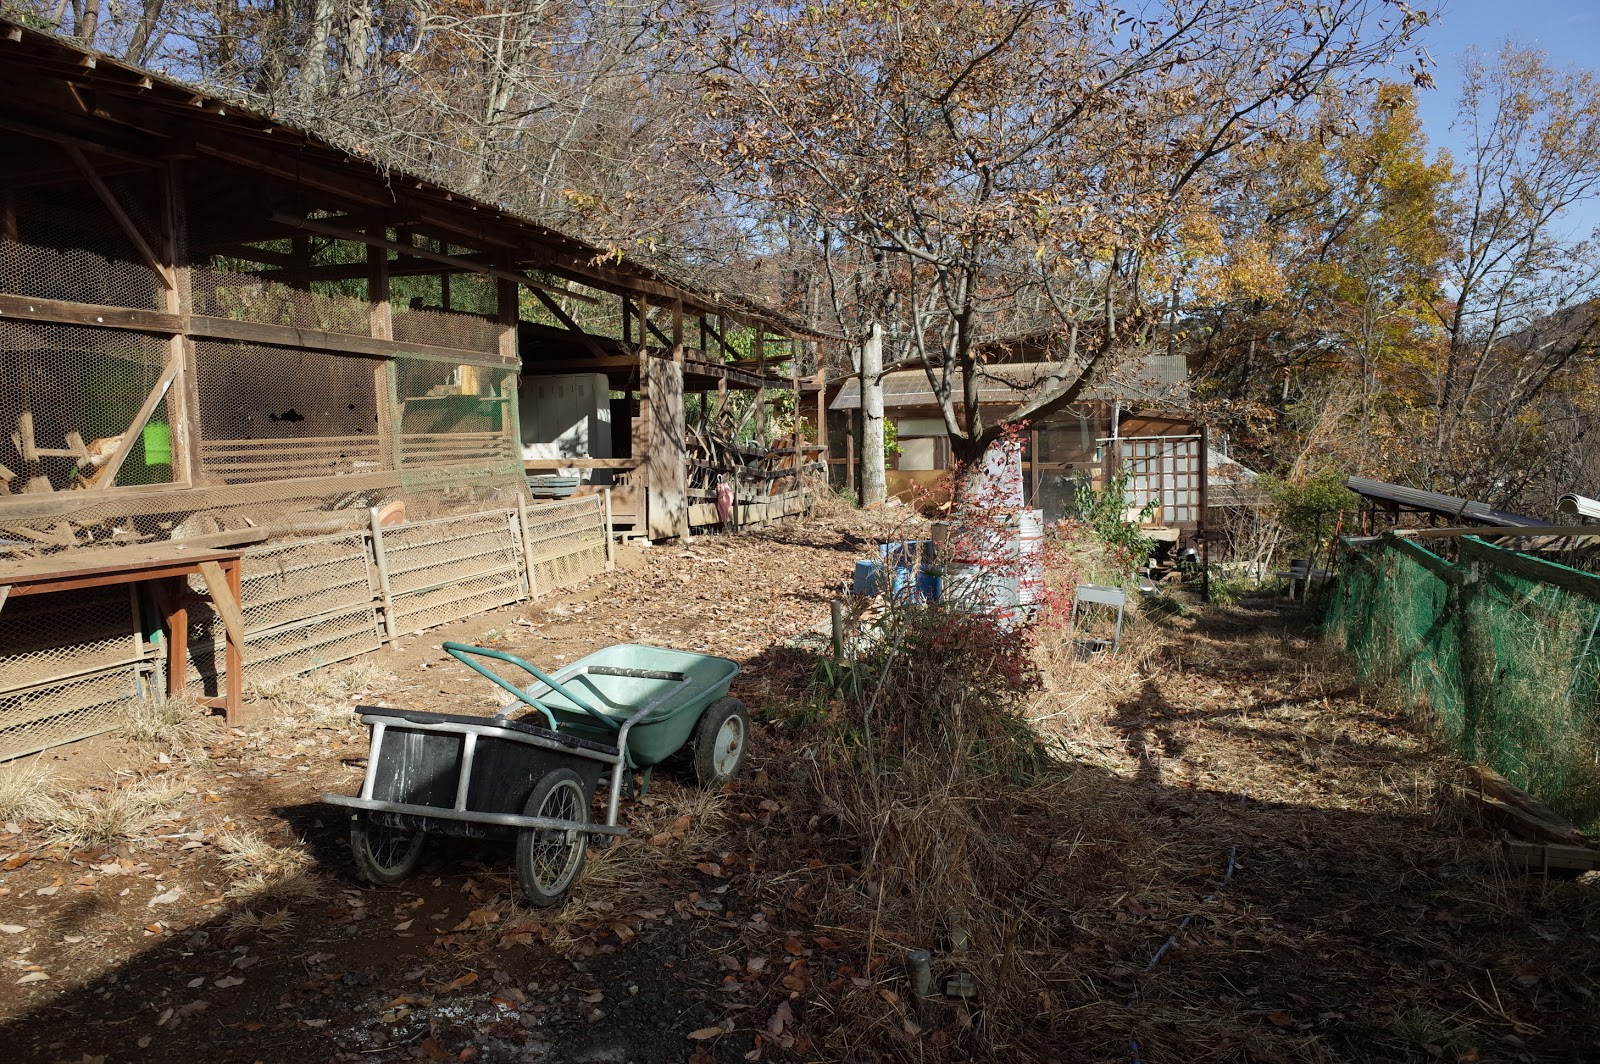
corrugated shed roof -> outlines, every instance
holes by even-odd
[[[1156,404],[1171,404],[1188,399],[1187,365],[1184,356],[1151,355],[1119,369],[1079,397],[1081,401],[1103,401],[1120,400]],[[1080,367],[1063,362],[986,364],[978,369],[979,403],[1016,406],[1046,390],[1073,382],[1081,371]],[[935,405],[938,401],[924,369],[891,372],[884,377],[884,402],[886,408]],[[859,379],[850,379],[845,382],[829,408],[837,410],[860,409]],[[959,397],[965,384],[958,372],[950,380],[951,395]]]
[[[1346,481],[1350,490],[1364,497],[1394,503],[1407,509],[1424,511],[1452,519],[1490,526],[1516,526],[1539,527],[1548,526],[1549,522],[1493,508],[1483,503],[1361,477],[1353,476]]]
[[[56,35],[0,15],[0,60],[13,68],[30,70],[41,81],[60,81],[131,102],[139,108],[178,117],[180,131],[188,137],[181,148],[165,146],[160,150],[230,157],[211,143],[208,134],[222,136],[256,151],[285,156],[287,168],[297,170],[299,162],[328,170],[363,186],[387,204],[403,207],[418,203],[467,223],[466,231],[493,227],[507,244],[521,244],[541,254],[536,267],[603,290],[629,289],[664,298],[682,299],[686,306],[765,325],[777,332],[821,339],[844,339],[832,329],[800,321],[738,293],[718,291],[671,276],[664,269],[630,256],[615,256],[589,242],[538,223],[507,207],[478,199],[421,176],[405,173],[351,145],[340,145],[317,132],[256,110],[252,104],[221,98],[213,91],[90,49]],[[29,104],[41,124],[49,126],[52,113],[36,104]],[[342,190],[334,198],[350,199]]]
[[[1565,518],[1573,518],[1587,522],[1591,521],[1600,522],[1600,501],[1573,493],[1566,493],[1559,498],[1557,509],[1558,516]]]

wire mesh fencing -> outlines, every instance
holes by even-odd
[[[351,530],[323,536],[271,542],[243,551],[241,593],[246,638],[243,653],[247,683],[273,681],[377,650],[386,643],[390,618],[398,637],[462,619],[590,578],[607,568],[607,531],[599,496],[431,519],[388,528]],[[126,586],[13,598],[0,607],[0,761],[116,729],[121,705],[164,688],[165,659],[154,604]],[[190,658],[184,665],[187,691],[194,697],[218,696],[226,682],[224,630],[200,578],[194,577],[187,588]]]
[[[0,618],[0,761],[115,729],[117,705],[146,691],[157,666],[157,651],[144,638],[137,595],[127,585],[84,592],[20,597],[7,601]]]
[[[526,557],[533,589],[536,593],[587,579],[605,570],[608,562],[607,533],[601,496],[592,495],[548,503],[528,508],[525,512]]]
[[[413,523],[381,531],[382,577],[387,583],[399,634],[408,634],[518,601],[527,594],[515,511],[506,510]]]
[[[1486,764],[1588,830],[1600,828],[1600,577],[1468,538],[1461,542],[1459,560],[1450,561],[1402,538],[1388,536],[1375,543],[1356,545],[1348,541],[1329,620],[1329,632],[1352,653],[1362,678],[1390,684],[1409,703],[1429,708],[1440,730],[1464,759]]]

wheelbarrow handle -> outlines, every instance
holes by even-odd
[[[487,657],[515,665],[532,675],[594,718],[605,723],[615,732],[621,726],[599,711],[586,700],[554,678],[525,660],[505,652],[456,642],[445,642],[442,649],[508,691],[520,700],[540,710],[546,717],[552,730],[560,730],[552,710],[486,666],[472,659],[474,657]]]

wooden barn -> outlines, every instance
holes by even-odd
[[[612,549],[611,524],[668,537],[722,518],[712,502],[718,477],[735,479],[745,502],[733,518],[764,518],[804,506],[798,478],[809,456],[799,436],[777,456],[713,430],[737,412],[760,423],[770,391],[798,392],[802,360],[815,361],[815,335],[749,301],[704,291],[428,181],[385,169],[306,132],[10,21],[0,21],[0,124],[8,149],[0,160],[0,760],[111,728],[125,699],[157,690],[202,696],[235,711],[246,679],[267,680],[374,649],[413,631],[499,606],[603,570]],[[519,411],[576,381],[587,380],[594,420],[608,431],[570,439],[571,396],[557,396],[548,423]],[[526,475],[562,469],[583,481],[566,499],[530,500]]]
[[[1204,524],[1207,471],[1205,425],[1180,413],[1187,397],[1187,370],[1183,356],[1151,356],[1123,369],[1064,410],[1029,425],[1024,433],[1023,472],[1027,505],[1043,510],[1047,522],[1074,514],[1076,497],[1086,488],[1099,489],[1122,473],[1127,475],[1126,502],[1131,515],[1153,507],[1144,524],[1163,538],[1192,540]],[[943,501],[951,456],[945,424],[926,372],[919,369],[886,373],[883,388],[886,421],[892,424],[898,453],[889,457],[888,492],[906,501]],[[1008,361],[982,367],[978,391],[986,419],[996,421],[1044,389],[1070,379],[1075,371],[1062,362]],[[831,460],[849,478],[854,467],[853,440],[859,424],[860,383],[851,379],[837,386],[828,405],[835,419]],[[963,389],[959,380],[951,386],[956,395]]]

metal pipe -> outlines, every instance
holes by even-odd
[[[592,833],[621,836],[628,834],[627,829],[614,826],[504,813],[465,811],[430,806],[361,799],[337,794],[323,794],[320,799],[324,804],[374,811],[521,828],[574,829]]]

